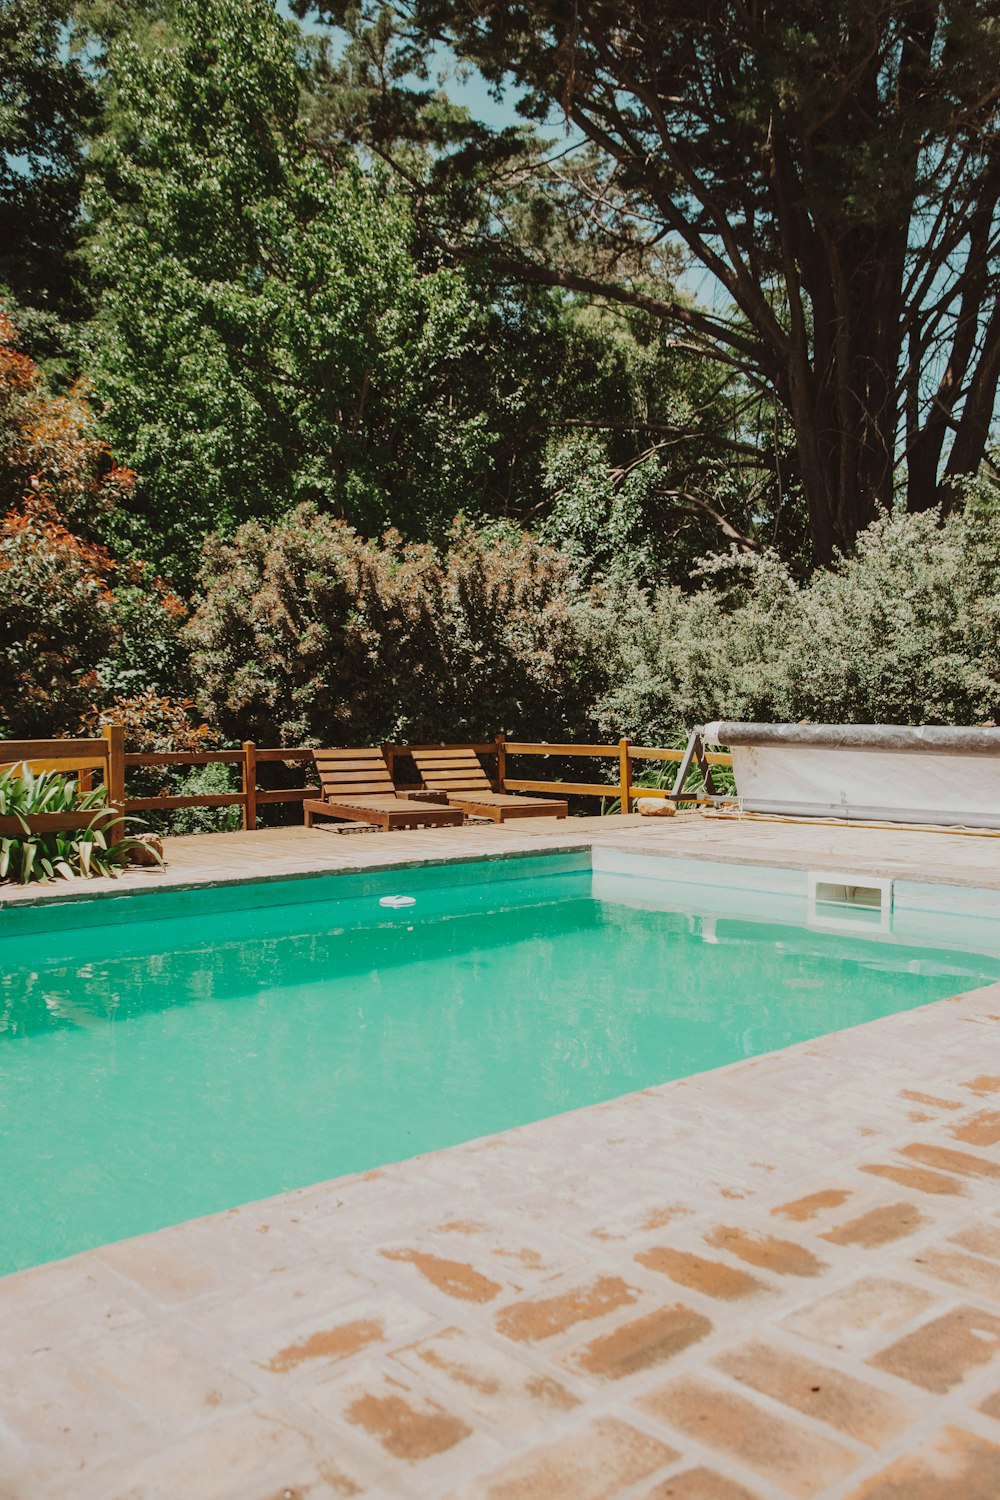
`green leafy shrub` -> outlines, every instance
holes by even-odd
[[[188,614],[187,606],[148,565],[133,561],[118,565],[111,576],[113,633],[110,648],[96,668],[98,687],[93,700],[104,705],[123,700],[140,701],[145,697],[181,699],[189,686],[186,654],[180,635]]]
[[[997,718],[1000,699],[1000,521],[994,497],[981,492],[971,495],[965,510],[942,521],[935,513],[889,515],[860,536],[856,555],[799,583],[775,556],[732,558],[705,570],[704,585],[693,594],[669,587],[652,595],[608,596],[587,607],[592,652],[608,664],[609,684],[595,705],[595,717],[604,733],[625,733],[651,744],[669,744],[677,730],[717,718],[797,722],[975,723]]]
[[[0,775],[0,818],[12,819],[21,829],[17,834],[0,835],[0,882],[15,880],[22,884],[103,876],[117,878],[138,841],[121,833],[125,822],[106,803],[106,792],[103,787],[82,793],[75,775],[55,772],[34,773],[26,763],[10,767]],[[32,820],[40,815],[79,813],[80,828],[52,832],[34,831]]]
[[[96,548],[85,546],[58,523],[39,516],[10,514],[0,522],[0,737],[43,737],[73,729],[99,689],[98,666],[111,647],[115,630],[112,595],[106,581],[107,558]]]
[[[447,657],[447,674],[432,700],[432,711],[422,724],[414,714],[411,739],[489,738],[498,731],[555,741],[583,737],[589,728],[589,710],[600,676],[598,663],[587,655],[586,639],[578,611],[579,596],[566,558],[528,533],[495,532],[484,534],[456,523],[443,564],[443,612],[435,624]]]
[[[190,808],[175,809],[161,816],[166,824],[166,831],[174,835],[234,831],[240,827],[242,821],[241,808],[237,805],[220,807]],[[196,796],[214,796],[240,790],[237,769],[228,764],[216,762],[200,767],[191,767],[177,778],[172,790],[181,795]]]
[[[407,545],[390,532],[380,545],[363,540],[353,529],[306,504],[270,529],[249,522],[230,539],[209,539],[201,577],[203,593],[187,632],[202,708],[226,739],[276,743],[362,744],[492,736],[501,727],[550,738],[582,729],[592,688],[568,567],[561,555],[526,536],[495,529],[485,536],[459,522],[443,557],[426,545]]]
[[[349,526],[322,516],[307,504],[270,529],[254,521],[241,527],[231,539],[208,539],[201,578],[203,593],[188,631],[202,708],[228,741],[252,738],[259,743],[296,744],[304,741],[363,742],[392,733],[430,684],[441,681],[441,657],[433,625],[441,585],[433,557],[423,549],[407,549],[391,538],[383,550],[367,545]]]
[[[174,683],[184,675],[178,630],[187,608],[154,572],[140,561],[116,562],[102,542],[113,510],[131,491],[135,475],[115,465],[87,397],[87,383],[77,380],[62,396],[52,393],[39,366],[19,349],[18,331],[0,303],[0,735],[30,738],[77,732],[82,715],[111,696]]]

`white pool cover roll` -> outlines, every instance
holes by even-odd
[[[1000,827],[1000,730],[927,726],[757,724],[719,721],[703,727],[703,740],[732,750],[737,794],[745,810],[765,813],[989,828]]]

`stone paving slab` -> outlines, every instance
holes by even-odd
[[[0,1280],[0,1495],[6,1500],[308,1500],[352,1495],[457,1500],[997,1500],[1000,1485],[1000,986],[996,986],[449,1150],[235,1209]],[[714,858],[724,846],[760,863],[842,861],[849,832],[853,859],[893,860],[913,878],[957,879],[971,867],[945,836],[900,833],[896,846],[864,845],[861,830],[811,830],[808,851],[749,823],[719,841],[708,820],[679,819],[665,827],[617,819],[590,838]],[[268,871],[300,871],[305,859],[282,835],[224,835],[228,846],[178,839],[180,870],[218,880],[264,847]],[[479,854],[567,842],[565,824],[532,831],[462,829]],[[387,861],[389,835],[328,838],[340,868]],[[406,835],[405,860],[433,859],[437,834]]]
[[[481,825],[388,832],[371,832],[325,824],[309,830],[299,827],[169,837],[164,840],[165,868],[129,866],[117,879],[101,878],[30,886],[0,885],[0,914],[5,906],[110,897],[157,890],[170,890],[393,867],[404,867],[464,859],[496,858],[541,848],[586,848],[591,844],[590,828],[606,825],[609,820],[598,818],[564,819],[532,818],[510,825]],[[637,815],[621,821],[638,823]]]
[[[993,889],[1000,888],[1000,834],[965,835],[899,828],[879,829],[811,822],[790,823],[711,817],[690,810],[668,820],[629,815],[521,819],[509,824],[467,824],[458,828],[410,830],[391,833],[339,829],[334,823],[311,829],[298,827],[170,837],[165,840],[166,869],[131,867],[119,878],[30,886],[0,885],[0,916],[7,906],[125,895],[136,892],[414,865],[598,845],[717,862],[838,870]]]

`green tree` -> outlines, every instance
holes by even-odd
[[[799,567],[808,557],[801,489],[791,468],[788,419],[738,367],[709,360],[695,344],[639,305],[595,298],[592,288],[604,277],[672,289],[684,265],[676,247],[643,231],[643,213],[620,215],[612,228],[605,210],[618,202],[615,180],[603,181],[599,152],[575,149],[530,124],[491,132],[448,98],[447,55],[389,5],[336,10],[347,37],[325,38],[309,72],[305,114],[310,140],[323,159],[335,163],[351,148],[386,163],[412,201],[418,258],[468,265],[490,310],[490,362],[468,369],[473,389],[489,375],[500,389],[482,396],[499,436],[483,511],[536,524],[541,517],[554,542],[565,524],[576,567],[585,532],[600,533],[614,511],[611,529],[620,531],[622,504],[633,509],[632,539],[658,577],[685,578],[697,557],[734,541],[747,552],[775,545]],[[522,274],[527,250],[536,264],[560,266],[563,280]],[[582,568],[587,575],[606,572],[604,559]],[[635,510],[637,486],[648,499]]]
[[[59,350],[59,321],[82,311],[81,289],[74,258],[79,236],[79,214],[86,132],[97,104],[94,87],[77,51],[73,0],[5,0],[0,7],[0,283],[21,305],[20,323],[45,353]]]
[[[266,0],[179,0],[172,29],[151,46],[127,33],[110,42],[107,67],[108,129],[95,150],[90,258],[102,291],[94,338],[95,379],[114,446],[140,474],[134,504],[119,516],[118,546],[142,548],[183,582],[190,581],[203,534],[254,517],[275,517],[307,498],[373,533],[391,522],[418,537],[441,527],[473,495],[490,456],[491,436],[485,415],[466,397],[461,368],[481,348],[481,315],[461,271],[418,267],[411,253],[412,228],[406,203],[350,160],[331,174],[306,147],[297,124],[302,65],[297,33]]]
[[[393,8],[410,49],[447,44],[491,81],[519,91],[525,116],[539,121],[561,109],[580,150],[565,149],[539,171],[540,188],[558,214],[576,219],[592,257],[556,253],[524,223],[470,225],[458,249],[527,284],[558,286],[620,305],[641,307],[726,369],[735,369],[790,419],[815,556],[827,563],[904,491],[913,511],[951,505],[957,479],[976,473],[986,451],[1000,374],[1000,153],[1000,34],[994,7],[969,0],[932,5],[920,0],[794,0],[789,5],[748,7],[733,0],[602,0],[584,7],[561,0],[417,1]],[[710,277],[717,294],[700,306],[657,271],[655,255],[667,244]],[[317,12],[343,24],[355,7],[321,0]]]

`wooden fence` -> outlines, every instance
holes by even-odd
[[[125,752],[122,726],[106,725],[101,738],[89,740],[48,740],[0,742],[0,767],[25,760],[35,768],[77,771],[83,787],[89,788],[97,771],[108,790],[108,803],[127,813],[188,808],[241,807],[243,828],[255,829],[260,806],[300,802],[316,794],[316,785],[262,790],[258,784],[258,767],[264,763],[313,764],[314,754],[312,747],[262,748],[249,741],[230,749],[153,753]],[[635,786],[636,763],[670,763],[683,770],[684,780],[672,794],[675,800],[693,803],[707,799],[697,791],[681,794],[693,762],[691,750],[635,746],[626,738],[614,744],[566,744],[512,741],[498,734],[493,741],[462,746],[496,759],[495,785],[498,790],[619,800],[621,813],[631,812],[633,803],[641,797],[666,795],[662,789]],[[240,790],[225,793],[157,794],[140,797],[127,795],[126,773],[130,768],[190,767],[224,763],[239,768]],[[586,758],[613,761],[616,774],[610,781],[570,781],[553,778],[510,776],[510,758]],[[392,779],[397,780],[399,762],[424,746],[389,744],[383,746]],[[733,757],[725,753],[698,753],[696,762],[704,775],[711,766],[731,766]],[[76,826],[72,814],[62,814],[60,827]]]
[[[635,785],[635,762],[676,764],[679,771],[686,760],[683,786],[693,765],[697,765],[703,775],[707,767],[732,767],[730,753],[716,752],[692,755],[691,749],[659,748],[633,745],[626,737],[613,744],[574,744],[512,741],[498,734],[494,741],[461,746],[478,754],[496,756],[495,787],[501,791],[580,796],[619,800],[621,813],[631,812],[633,802],[643,797],[668,795],[662,788],[646,788]],[[611,781],[570,781],[553,778],[510,776],[507,763],[511,756],[555,758],[592,758],[616,761],[617,777]],[[410,756],[414,749],[441,747],[392,744],[383,746],[392,776],[397,760]],[[675,799],[692,803],[711,800],[693,791],[689,795]]]
[[[284,789],[260,789],[258,785],[258,766],[262,763],[312,763],[315,755],[311,747],[265,748],[248,741],[237,748],[226,750],[209,750],[186,752],[124,753],[124,766],[150,768],[174,766],[196,766],[221,763],[239,766],[241,790],[227,793],[168,794],[162,793],[144,797],[125,797],[125,812],[157,811],[196,807],[203,808],[238,806],[242,809],[243,828],[254,829],[257,825],[257,811],[260,806],[302,801],[316,794],[316,785]]]
[[[316,786],[264,790],[259,788],[257,766],[263,762],[313,762],[314,753],[311,747],[261,748],[249,741],[234,749],[181,752],[125,752],[122,725],[104,725],[101,738],[86,740],[64,739],[0,742],[0,768],[25,761],[35,770],[77,772],[82,789],[90,789],[96,771],[107,789],[107,803],[127,814],[146,811],[240,806],[244,828],[256,828],[259,805],[301,801],[316,794]],[[192,767],[222,763],[240,767],[240,790],[226,793],[173,794],[164,792],[141,797],[127,795],[126,773],[129,768]],[[79,827],[80,815],[70,813],[44,816],[46,829]]]
[[[619,799],[621,814],[630,813],[634,801],[644,797],[662,797],[670,794],[662,788],[647,788],[635,785],[635,762],[672,763],[680,769],[683,762],[687,763],[680,791],[693,764],[690,750],[637,746],[625,737],[613,745],[581,745],[507,741],[498,736],[498,772],[503,789],[513,792],[548,793]],[[507,762],[510,756],[545,757],[587,757],[617,761],[617,783],[575,782],[536,778],[512,777],[507,774]],[[703,775],[707,766],[732,766],[732,756],[718,751],[697,757]],[[674,795],[676,800],[693,803],[712,800],[693,790],[689,796]]]
[[[124,784],[121,778],[121,745],[106,728],[100,738],[72,740],[29,740],[0,742],[0,771],[26,762],[36,772],[49,770],[76,773],[81,789],[90,790],[95,772],[99,774],[108,790],[108,803],[119,807],[124,796]],[[32,814],[28,826],[36,833],[70,832],[81,828],[81,813],[65,812]],[[13,818],[0,819],[0,832],[5,836],[17,836],[24,831],[20,821]],[[85,813],[82,820],[88,822],[93,813]]]

